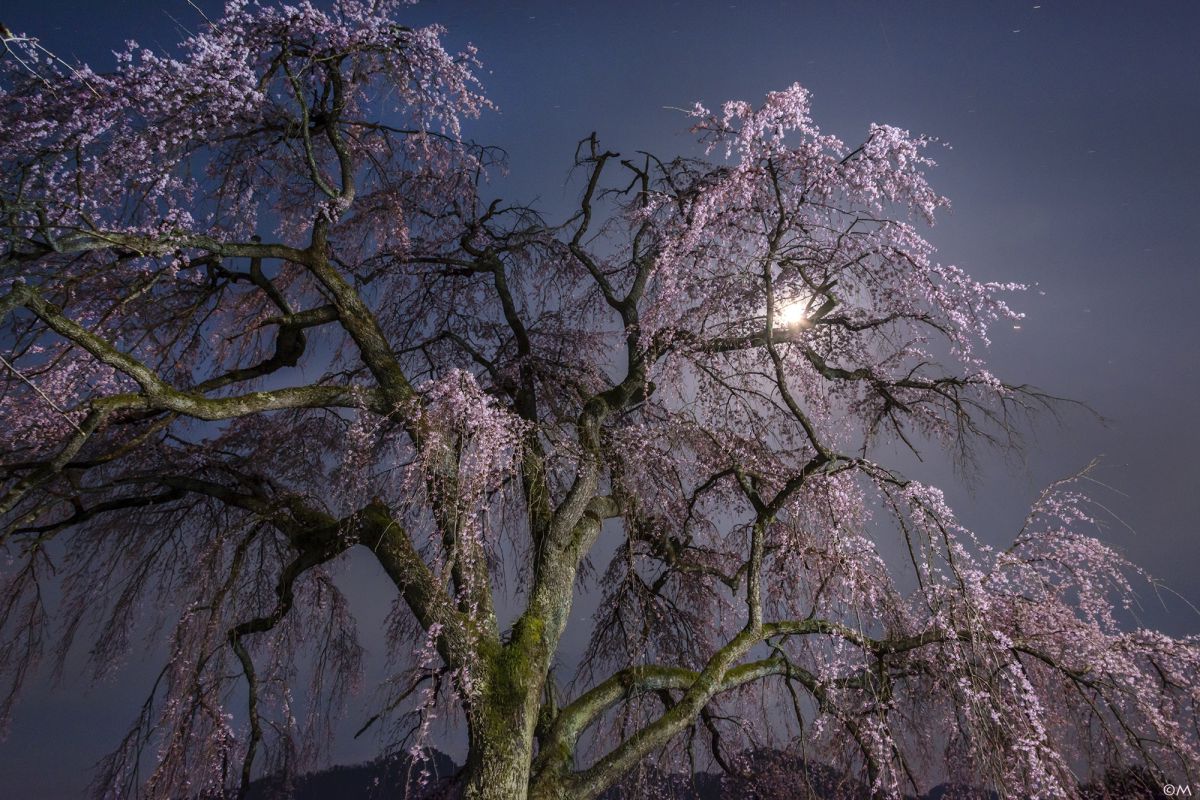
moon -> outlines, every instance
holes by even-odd
[[[808,298],[796,298],[788,301],[781,302],[774,316],[774,325],[782,327],[806,327],[809,323],[808,314],[810,310],[810,304]]]

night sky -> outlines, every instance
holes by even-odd
[[[485,88],[501,110],[467,126],[469,137],[507,149],[511,175],[494,180],[493,190],[507,199],[529,202],[556,219],[568,212],[579,187],[566,181],[576,141],[594,130],[609,150],[649,150],[666,158],[692,147],[681,107],[760,97],[797,81],[813,91],[813,118],[825,129],[855,144],[874,120],[938,137],[953,148],[934,148],[933,184],[953,202],[929,235],[943,261],[961,264],[976,278],[1037,284],[1011,304],[1028,314],[1019,330],[997,329],[988,360],[1000,378],[1088,402],[1107,422],[1069,409],[1031,429],[1021,457],[983,454],[978,474],[966,482],[935,452],[922,465],[899,459],[911,475],[941,484],[964,520],[989,542],[1003,543],[1014,534],[1041,486],[1103,456],[1094,495],[1114,513],[1103,535],[1169,587],[1158,594],[1143,585],[1140,622],[1175,635],[1200,633],[1200,580],[1200,485],[1200,362],[1194,349],[1200,341],[1200,222],[1200,4],[1103,2],[768,2],[463,2],[431,0],[407,11],[411,25],[442,21],[454,48],[471,41],[480,48]],[[0,749],[0,796],[79,797],[93,763],[117,742],[150,686],[157,667],[137,654],[127,671],[92,689],[68,674],[60,686],[34,680]],[[199,16],[186,0],[1,0],[0,22],[33,36],[68,61],[78,58],[106,71],[125,38],[168,49]],[[365,642],[377,656],[382,638],[371,638],[393,595],[365,560],[350,564]],[[370,744],[335,748],[339,762],[367,758]],[[369,690],[351,710],[352,723],[364,717]],[[219,14],[220,0],[196,0],[211,17]]]

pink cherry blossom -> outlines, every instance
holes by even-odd
[[[404,3],[360,0],[274,5],[236,0],[171,54],[127,42],[110,73],[52,58],[29,36],[5,40],[16,58],[0,60],[0,416],[0,716],[38,668],[65,669],[74,642],[87,642],[91,678],[108,678],[145,650],[144,631],[168,653],[159,677],[95,776],[96,796],[228,796],[267,772],[292,774],[320,763],[348,698],[362,686],[364,649],[344,591],[350,558],[373,559],[396,588],[386,630],[368,634],[385,648],[391,671],[363,725],[389,753],[423,754],[447,730],[467,730],[470,756],[454,790],[469,798],[594,798],[619,782],[643,794],[662,789],[664,771],[715,767],[781,796],[797,796],[808,758],[835,764],[844,779],[881,798],[924,793],[939,775],[1015,797],[1078,796],[1081,768],[1134,767],[1177,781],[1197,775],[1200,641],[1137,628],[1133,601],[1146,576],[1103,540],[1079,478],[1049,487],[1005,549],[963,526],[938,488],[910,480],[877,458],[891,444],[968,459],[973,448],[1009,445],[1016,415],[1052,401],[991,374],[984,361],[990,328],[1022,318],[1008,303],[1019,284],[980,282],[938,258],[925,232],[947,203],[928,183],[934,140],[875,124],[855,146],[820,131],[802,86],[691,114],[704,158],[621,157],[590,136],[577,143],[578,212],[561,221],[487,195],[498,152],[467,142],[464,124],[487,110],[474,49],[448,53],[439,27],[406,27]],[[588,643],[578,670],[562,649],[568,626],[586,626]],[[571,606],[584,592],[600,599],[590,621]]]

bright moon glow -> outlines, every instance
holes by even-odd
[[[803,326],[808,323],[809,302],[805,297],[791,301],[782,303],[774,316],[776,325],[786,327]]]

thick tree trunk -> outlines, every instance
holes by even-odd
[[[523,636],[527,629],[519,624],[512,640],[487,659],[487,674],[476,687],[478,692],[468,713],[470,745],[465,774],[464,799],[469,800],[527,800],[530,772],[534,751],[535,732],[546,671],[543,658],[538,657],[533,642],[537,637]]]
[[[533,754],[532,747],[522,748],[520,742],[510,740],[481,752],[477,763],[467,762],[468,775],[463,797],[467,800],[585,800],[584,796],[576,794],[570,796],[567,784],[555,775],[541,774],[536,781],[530,784],[530,768]],[[507,749],[511,743],[513,749]]]
[[[467,765],[467,777],[464,795],[465,800],[526,800],[528,796],[529,773],[532,756],[532,743],[523,741],[519,731],[513,731],[511,736],[484,743],[479,748],[474,748]]]
[[[494,707],[482,710],[471,730],[470,751],[465,769],[464,800],[527,800],[529,793],[530,771],[534,753],[534,726],[531,721],[536,718],[537,709],[503,708]]]

